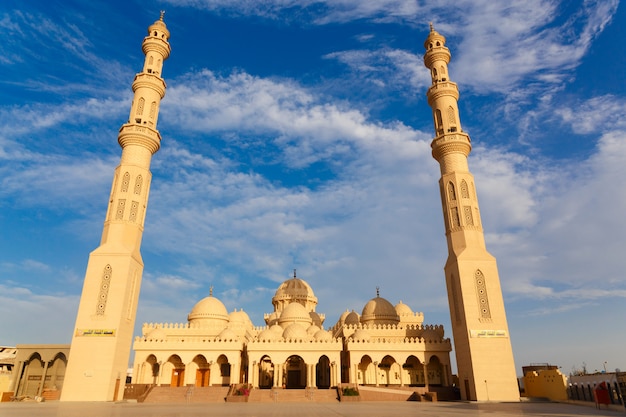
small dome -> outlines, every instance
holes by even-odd
[[[268,341],[274,341],[280,338],[280,334],[275,332],[270,329],[265,329],[259,333],[257,337],[259,341],[260,340],[263,341],[263,340]]]
[[[342,324],[345,322],[346,318],[350,313],[349,309],[348,311],[347,309],[346,311],[342,313],[338,321]]]
[[[409,315],[411,316],[414,314],[410,307],[402,302],[401,300],[395,307],[396,313],[400,316],[405,316]]]
[[[349,337],[355,341],[369,341],[371,337],[370,333],[364,329],[359,329]]]
[[[320,330],[317,331],[313,336],[315,340],[322,341],[331,340],[332,338],[332,334],[328,331],[320,329]]]
[[[232,341],[236,341],[240,339],[238,337],[235,333],[235,332],[228,328],[222,331],[217,337],[218,340],[229,341],[234,340]]]
[[[319,314],[313,311],[310,311],[309,314],[313,324],[318,325],[316,326],[321,327],[323,321]]]
[[[275,324],[271,326],[269,330],[277,334],[278,335],[282,335],[282,334],[284,330],[280,325],[276,324]]]
[[[400,321],[397,312],[391,303],[385,299],[379,296],[378,296],[370,300],[364,307],[361,316],[361,323],[366,324],[396,324]]]
[[[156,327],[145,335],[145,339],[150,340],[163,340],[167,338],[167,336],[163,329],[159,328],[161,327]]]
[[[317,325],[313,324],[308,328],[307,329],[307,334],[312,335],[316,334],[319,330],[322,330]]]
[[[347,325],[356,325],[360,323],[360,316],[355,311],[351,311],[346,317],[344,323]]]
[[[237,324],[245,326],[252,326],[252,323],[247,313],[242,310],[239,311],[235,310],[229,314],[229,323],[232,324]]]
[[[297,323],[292,323],[285,329],[282,335],[284,339],[289,340],[297,340],[295,341],[309,340],[310,338],[306,331],[306,329],[301,325]]]
[[[199,301],[192,309],[188,317],[188,322],[193,323],[205,324],[208,323],[221,323],[228,324],[229,316],[225,306],[220,300],[212,296],[209,296]]]
[[[312,324],[312,320],[308,312],[303,305],[296,302],[292,302],[283,310],[279,319],[278,318],[278,323],[283,327],[290,323],[299,323],[303,324],[307,327]]]

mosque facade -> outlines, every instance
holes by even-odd
[[[415,313],[404,303],[392,304],[378,294],[366,303],[360,314],[354,311],[345,311],[334,325],[325,328],[325,315],[315,311],[318,301],[309,283],[295,276],[281,283],[272,299],[273,311],[264,315],[265,326],[255,327],[243,309],[235,310],[229,313],[222,302],[211,294],[198,302],[191,310],[185,323],[144,324],[141,336],[136,338],[133,345],[135,360],[133,367],[133,383],[172,386],[222,386],[245,383],[259,389],[284,388],[294,389],[335,387],[343,383],[375,386],[420,387],[425,391],[452,385],[450,361],[451,344],[441,325],[424,325],[424,313]]]

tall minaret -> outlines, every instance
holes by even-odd
[[[121,161],[115,172],[100,246],[90,254],[72,340],[61,400],[66,401],[112,401],[122,399],[131,346],[143,269],[143,263],[140,250],[151,179],[150,164],[152,155],[160,148],[161,136],[156,128],[160,101],[164,97],[166,86],[161,76],[163,62],[170,55],[169,34],[161,14],[160,19],[148,27],[148,36],[144,38],[142,46],[145,57],[143,71],[137,74],[132,85],[134,95],[128,122],[121,127],[117,140],[122,148]]]
[[[424,65],[431,71],[432,84],[427,93],[428,102],[434,113],[435,137],[431,143],[433,157],[439,162],[441,174],[440,189],[448,249],[448,258],[444,268],[445,272],[461,395],[464,400],[489,401],[519,401],[519,395],[514,362],[496,260],[486,249],[473,175],[469,171],[467,158],[471,150],[471,140],[461,127],[457,102],[459,95],[457,85],[450,81],[447,65],[451,56],[445,44],[445,38],[433,29],[432,23],[425,45]]]

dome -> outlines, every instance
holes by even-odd
[[[400,316],[410,316],[414,315],[414,314],[410,307],[402,302],[401,300],[395,307],[396,313]]]
[[[312,335],[316,334],[319,330],[322,330],[317,325],[313,324],[308,328],[307,329],[307,334]]]
[[[315,340],[322,341],[331,340],[332,338],[332,334],[328,331],[320,329],[320,330],[317,331],[313,336]]]
[[[350,313],[349,309],[348,311],[347,309],[346,311],[342,313],[338,321],[342,324],[345,322],[346,318]]]
[[[344,323],[347,325],[356,325],[360,323],[360,318],[357,312],[351,311],[346,317]]]
[[[252,326],[252,323],[247,313],[242,310],[239,311],[235,310],[229,314],[229,323],[232,324],[236,324],[246,326]]]
[[[399,317],[395,309],[391,303],[385,299],[379,296],[378,296],[370,300],[364,307],[361,316],[361,323],[366,324],[397,324],[399,321]]]
[[[280,334],[275,332],[270,329],[265,329],[258,334],[257,339],[263,341],[263,340],[270,341],[274,341],[280,338],[281,336]]]
[[[299,341],[304,340],[309,340],[310,338],[306,331],[306,329],[301,325],[297,323],[292,323],[285,329],[282,335],[284,339],[289,340],[295,340]]]
[[[235,332],[228,328],[226,329],[225,329],[217,336],[217,340],[229,341],[233,340],[234,341],[238,341],[239,339]]]
[[[191,323],[203,324],[212,323],[219,323],[228,324],[229,316],[225,306],[220,300],[212,296],[209,296],[199,301],[192,309],[188,317],[188,321]]]
[[[319,314],[313,311],[311,311],[310,310],[309,315],[312,320],[313,324],[314,324],[321,328],[323,320]]]
[[[278,335],[282,335],[282,334],[284,330],[280,325],[276,324],[274,324],[268,329]]]
[[[369,341],[371,337],[370,333],[364,329],[359,329],[349,337],[355,341]]]
[[[283,327],[287,324],[292,323],[300,323],[308,327],[312,324],[312,320],[308,312],[302,304],[296,302],[292,302],[283,310],[277,322]]]
[[[294,273],[294,277],[284,282],[280,285],[272,299],[272,303],[275,307],[291,303],[297,301],[308,307],[309,311],[313,310],[317,304],[317,300],[312,289],[307,282],[299,278],[295,277]]]
[[[148,340],[163,340],[167,338],[167,336],[163,329],[159,328],[161,327],[156,327],[145,335],[144,338]]]

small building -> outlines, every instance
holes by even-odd
[[[552,401],[563,401],[567,400],[567,377],[561,373],[557,366],[546,364],[530,364],[532,365],[523,367],[523,378],[524,396],[531,398],[546,398]]]

